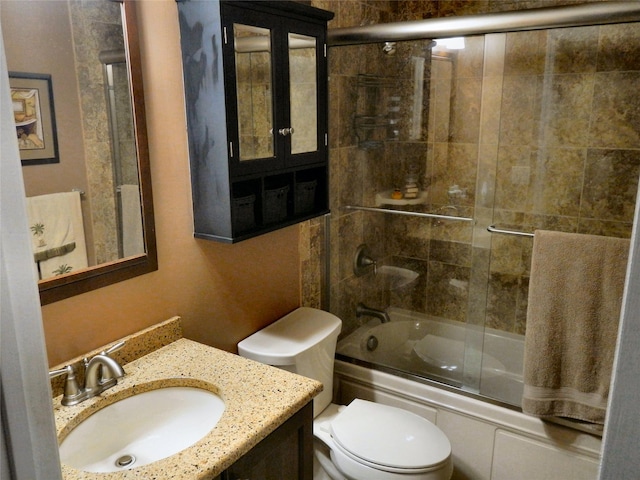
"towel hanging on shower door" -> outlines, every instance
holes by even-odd
[[[609,237],[546,231],[535,231],[531,268],[525,341],[524,388],[522,407],[524,412],[537,416],[555,416],[571,418],[598,424],[604,424],[628,256],[629,240]]]

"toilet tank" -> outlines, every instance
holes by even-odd
[[[332,314],[321,310],[305,307],[297,309],[268,326],[243,340],[238,345],[238,351],[241,356],[290,371],[322,382],[325,389],[314,399],[314,418],[330,404],[332,397],[334,356],[338,337],[341,327],[341,320]]]

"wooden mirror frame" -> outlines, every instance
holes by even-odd
[[[142,73],[135,0],[118,0],[121,4],[124,35],[128,64],[135,135],[137,149],[144,240],[146,253],[118,260],[39,282],[41,304],[45,305],[154,271],[158,269],[151,177]]]

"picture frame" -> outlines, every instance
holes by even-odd
[[[19,147],[21,162],[23,166],[43,164],[59,163],[58,146],[52,85],[51,75],[45,74],[14,72],[9,72],[9,80],[14,118]]]

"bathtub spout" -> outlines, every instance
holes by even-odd
[[[362,303],[359,303],[356,308],[356,317],[358,318],[362,316],[369,316],[377,318],[383,323],[387,323],[390,322],[390,318],[387,312],[383,310],[374,309],[366,306]]]

